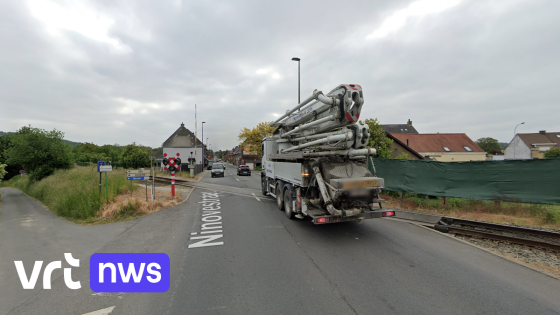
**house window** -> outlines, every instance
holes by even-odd
[[[443,147],[444,151],[448,152],[452,152],[451,151],[448,147],[444,146]]]
[[[471,152],[472,152],[472,149],[471,148],[467,146],[463,146],[466,151]]]

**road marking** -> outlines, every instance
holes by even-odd
[[[81,315],[106,315],[110,314],[115,307],[116,306],[111,306],[113,307],[110,307],[103,309],[92,312],[86,313]]]
[[[236,178],[237,182],[238,181],[240,180]]]
[[[261,201],[258,197],[254,197],[259,201]]]
[[[201,234],[216,233],[221,233],[219,234],[213,234],[190,237],[191,241],[198,240],[189,245],[188,248],[204,247],[211,246],[223,245],[225,242],[216,242],[216,240],[223,238],[222,222],[221,209],[221,203],[218,193],[206,192],[202,192],[201,197],[202,201],[198,203],[202,205],[201,231],[202,230]],[[197,235],[197,231],[190,234],[193,235]]]

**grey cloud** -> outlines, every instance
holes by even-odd
[[[382,39],[368,41],[364,39],[391,13],[407,6],[411,1],[300,2],[296,1],[268,2],[257,1],[185,2],[92,2],[87,5],[115,22],[107,34],[129,49],[127,53],[69,30],[61,30],[59,38],[47,33],[42,23],[31,16],[25,2],[13,1],[0,4],[0,97],[0,131],[11,131],[28,124],[49,129],[55,128],[65,131],[67,139],[99,143],[139,143],[158,147],[183,121],[189,129],[194,130],[194,103],[198,104],[198,131],[201,138],[201,121],[206,121],[204,136],[210,138],[213,149],[227,149],[236,145],[236,135],[242,127],[251,127],[262,121],[274,119],[273,113],[281,113],[295,105],[297,98],[297,64],[289,59],[295,56],[302,58],[302,99],[316,88],[326,91],[341,83],[357,83],[362,85],[367,100],[361,118],[379,118],[382,123],[404,123],[410,117],[420,132],[466,132],[473,140],[487,135],[509,142],[516,122],[527,121],[523,131],[532,132],[540,129],[559,130],[557,120],[551,113],[557,111],[559,66],[557,62],[560,23],[555,15],[560,5],[553,1],[463,1],[458,6],[436,14],[410,19],[405,27]],[[255,73],[259,69],[268,69],[279,74],[279,78]]]

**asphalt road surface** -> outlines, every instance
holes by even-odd
[[[82,314],[99,310],[113,314],[560,314],[560,281],[422,227],[394,219],[372,219],[361,224],[347,223],[315,226],[308,220],[289,220],[277,208],[274,199],[260,195],[260,175],[255,171],[252,176],[236,176],[235,167],[228,165],[225,178],[211,178],[207,175],[199,182],[188,200],[182,204],[131,222],[88,227],[76,226],[52,216],[29,198],[13,190],[3,190],[4,203],[0,215],[0,279],[3,285],[10,279],[10,288],[0,292],[9,296],[0,296],[1,312],[12,314]],[[166,293],[94,293],[89,288],[89,256],[94,252],[165,252],[171,259],[171,287]],[[53,277],[52,290],[22,290],[19,282],[14,284],[14,270],[6,267],[22,251],[28,267],[35,260],[64,259],[57,253],[48,254],[41,246],[55,246],[63,251],[70,250],[81,260],[72,277],[82,282],[82,290],[66,289],[61,275]],[[221,237],[207,246],[199,246],[202,218],[202,201],[209,196],[219,199],[220,207]],[[45,219],[67,239],[65,244],[59,236],[46,237],[46,245],[24,226],[10,224],[9,219],[19,223],[32,208],[44,215],[34,224],[40,224]]]

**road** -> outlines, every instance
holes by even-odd
[[[11,303],[9,314],[80,314],[113,307],[112,314],[560,314],[560,281],[422,227],[394,219],[367,220],[363,224],[349,223],[315,226],[308,220],[289,220],[277,208],[273,199],[254,193],[260,190],[260,176],[256,172],[246,177],[235,176],[235,167],[228,165],[225,178],[204,177],[187,201],[177,206],[130,222],[94,227],[78,227],[68,235],[87,233],[97,228],[115,227],[115,233],[105,235],[100,248],[91,247],[75,255],[82,260],[72,277],[82,281],[82,290],[68,290],[60,275],[53,281],[53,290],[36,290],[24,297],[21,286],[12,287],[11,301],[19,299],[19,303]],[[88,288],[88,260],[92,252],[166,252],[171,260],[171,288],[165,293],[96,294]],[[201,230],[202,200],[209,196],[220,199],[222,236],[213,246],[193,247]],[[3,221],[12,198],[4,196],[4,209],[0,216],[0,228]],[[10,261],[19,250],[15,247],[7,251]],[[11,239],[5,242],[15,244],[19,241]]]

